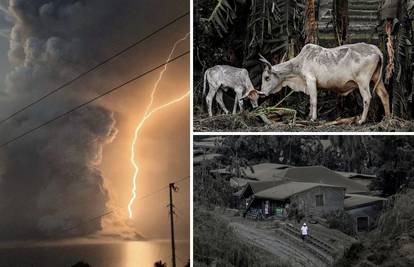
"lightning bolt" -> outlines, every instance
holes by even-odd
[[[132,218],[133,214],[132,210],[132,206],[136,198],[136,185],[137,179],[139,175],[140,169],[138,161],[136,159],[136,151],[135,153],[136,144],[139,138],[140,133],[147,119],[148,119],[155,113],[161,110],[181,101],[191,94],[189,90],[183,95],[169,102],[155,108],[151,109],[154,101],[155,94],[158,88],[158,86],[166,70],[167,70],[168,64],[166,64],[160,73],[158,78],[155,83],[152,89],[149,102],[145,110],[144,114],[142,118],[138,123],[135,129],[134,136],[131,145],[131,152],[130,161],[134,168],[134,173],[132,177],[132,186],[131,197],[128,206],[129,218]],[[184,41],[189,37],[190,33],[187,33],[184,37],[180,39],[175,42],[166,61],[167,62],[171,59],[178,44]]]

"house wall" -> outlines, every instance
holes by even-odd
[[[246,213],[252,214],[256,214],[260,211],[265,217],[279,215],[277,216],[286,217],[287,215],[285,208],[286,205],[288,200],[284,201],[279,201],[260,199],[255,199],[251,206],[250,204],[249,211]],[[266,215],[265,209],[267,200],[268,202],[268,212]],[[279,214],[277,214],[277,209],[279,210]]]
[[[348,213],[353,217],[354,221],[355,230],[357,233],[357,226],[358,228],[357,222],[357,218],[360,217],[368,217],[369,230],[373,228],[373,227],[377,222],[378,219],[381,213],[382,208],[382,204],[381,202],[379,203],[375,203],[369,206],[361,207],[353,209],[347,210],[347,214]]]
[[[333,211],[342,211],[344,208],[344,189],[339,188],[327,187],[317,187],[298,194],[290,198],[283,201],[269,200],[269,212],[268,216],[276,215],[276,210],[281,211],[283,217],[287,216],[287,213],[285,209],[287,203],[291,208],[294,202],[300,214],[307,216],[311,215],[318,216],[322,216],[329,213]],[[262,214],[265,214],[265,207],[267,199],[255,199],[249,209],[248,213],[255,214],[261,210]],[[318,207],[316,205],[316,195],[323,195],[324,202],[324,206]],[[239,206],[242,208],[244,206]]]
[[[344,208],[344,201],[345,193],[343,188],[323,187],[317,187],[312,189],[302,192],[291,197],[291,204],[295,203],[298,208],[299,212],[306,216],[313,215],[318,216],[322,216],[327,214],[333,211],[342,211]],[[324,205],[320,207],[316,206],[316,195],[323,195]]]

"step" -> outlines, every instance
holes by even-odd
[[[353,15],[349,16],[349,22],[354,22],[359,21],[357,22],[364,21],[375,21],[377,22],[379,20],[377,15]],[[321,23],[327,23],[331,22],[333,18],[330,16],[324,16],[318,21]]]
[[[374,31],[376,27],[380,25],[379,24],[377,20],[373,21],[354,21],[349,23],[348,27],[348,31],[353,31],[357,32],[362,31]],[[325,32],[326,31],[333,31],[333,23],[329,22],[320,22],[319,21],[318,26],[319,31]]]
[[[329,256],[333,257],[335,254],[335,249],[331,246],[323,241],[320,240],[312,235],[308,235],[308,240],[307,240],[315,246],[327,253]],[[288,225],[286,225],[286,230],[293,234],[296,234],[297,236],[298,232],[297,229],[292,227]]]
[[[293,242],[297,245],[306,249],[320,260],[323,262],[328,263],[328,265],[332,264],[334,260],[334,258],[330,255],[329,255],[324,252],[321,252],[317,250],[320,248],[315,248],[307,241],[305,242],[300,238],[296,235],[286,231],[280,228],[276,229],[276,233],[283,235],[292,242]]]
[[[380,4],[375,2],[367,2],[369,3],[364,2],[360,2],[358,3],[353,3],[348,5],[348,9],[368,10],[378,10]]]
[[[316,257],[321,261],[327,264],[327,265],[331,265],[333,261],[333,259],[329,258],[331,257],[319,252],[318,251],[302,241],[301,239],[294,236],[287,232],[282,230],[283,229],[277,229],[276,228],[275,233],[282,236],[290,242],[296,245],[296,246],[306,250]]]
[[[350,33],[349,36],[351,43],[353,43],[364,42],[378,45],[379,43],[379,38],[377,34],[369,35],[371,34],[360,34]],[[337,43],[336,42],[336,38],[333,32],[331,33],[320,33],[318,34],[319,40],[320,45],[327,47],[332,47],[331,45],[327,46],[323,44],[329,44],[333,41],[332,45],[337,46],[333,44]]]
[[[376,10],[369,10],[353,9],[348,9],[348,14],[349,16],[354,15],[377,15],[378,13],[378,11]]]
[[[365,1],[359,0],[348,0],[348,4],[354,4],[363,2],[366,3],[379,3],[382,1],[380,0],[363,0]]]
[[[358,15],[363,16],[369,15],[376,16],[378,15],[378,10],[376,9],[369,10],[359,9],[348,9],[348,16]],[[333,13],[333,11],[334,10],[330,9],[326,11],[322,17],[327,16],[331,17]]]

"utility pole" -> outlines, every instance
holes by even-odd
[[[173,191],[176,192],[177,190],[177,188],[174,183],[170,183],[169,186],[169,192],[170,202],[169,206],[170,210],[169,211],[170,215],[171,233],[171,239],[172,257],[172,267],[176,267],[175,247],[174,226],[174,208],[172,195]]]

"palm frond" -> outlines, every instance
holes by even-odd
[[[222,37],[228,33],[230,28],[233,24],[237,16],[236,11],[236,4],[234,0],[219,0],[213,11],[207,21],[210,22],[219,36]]]

